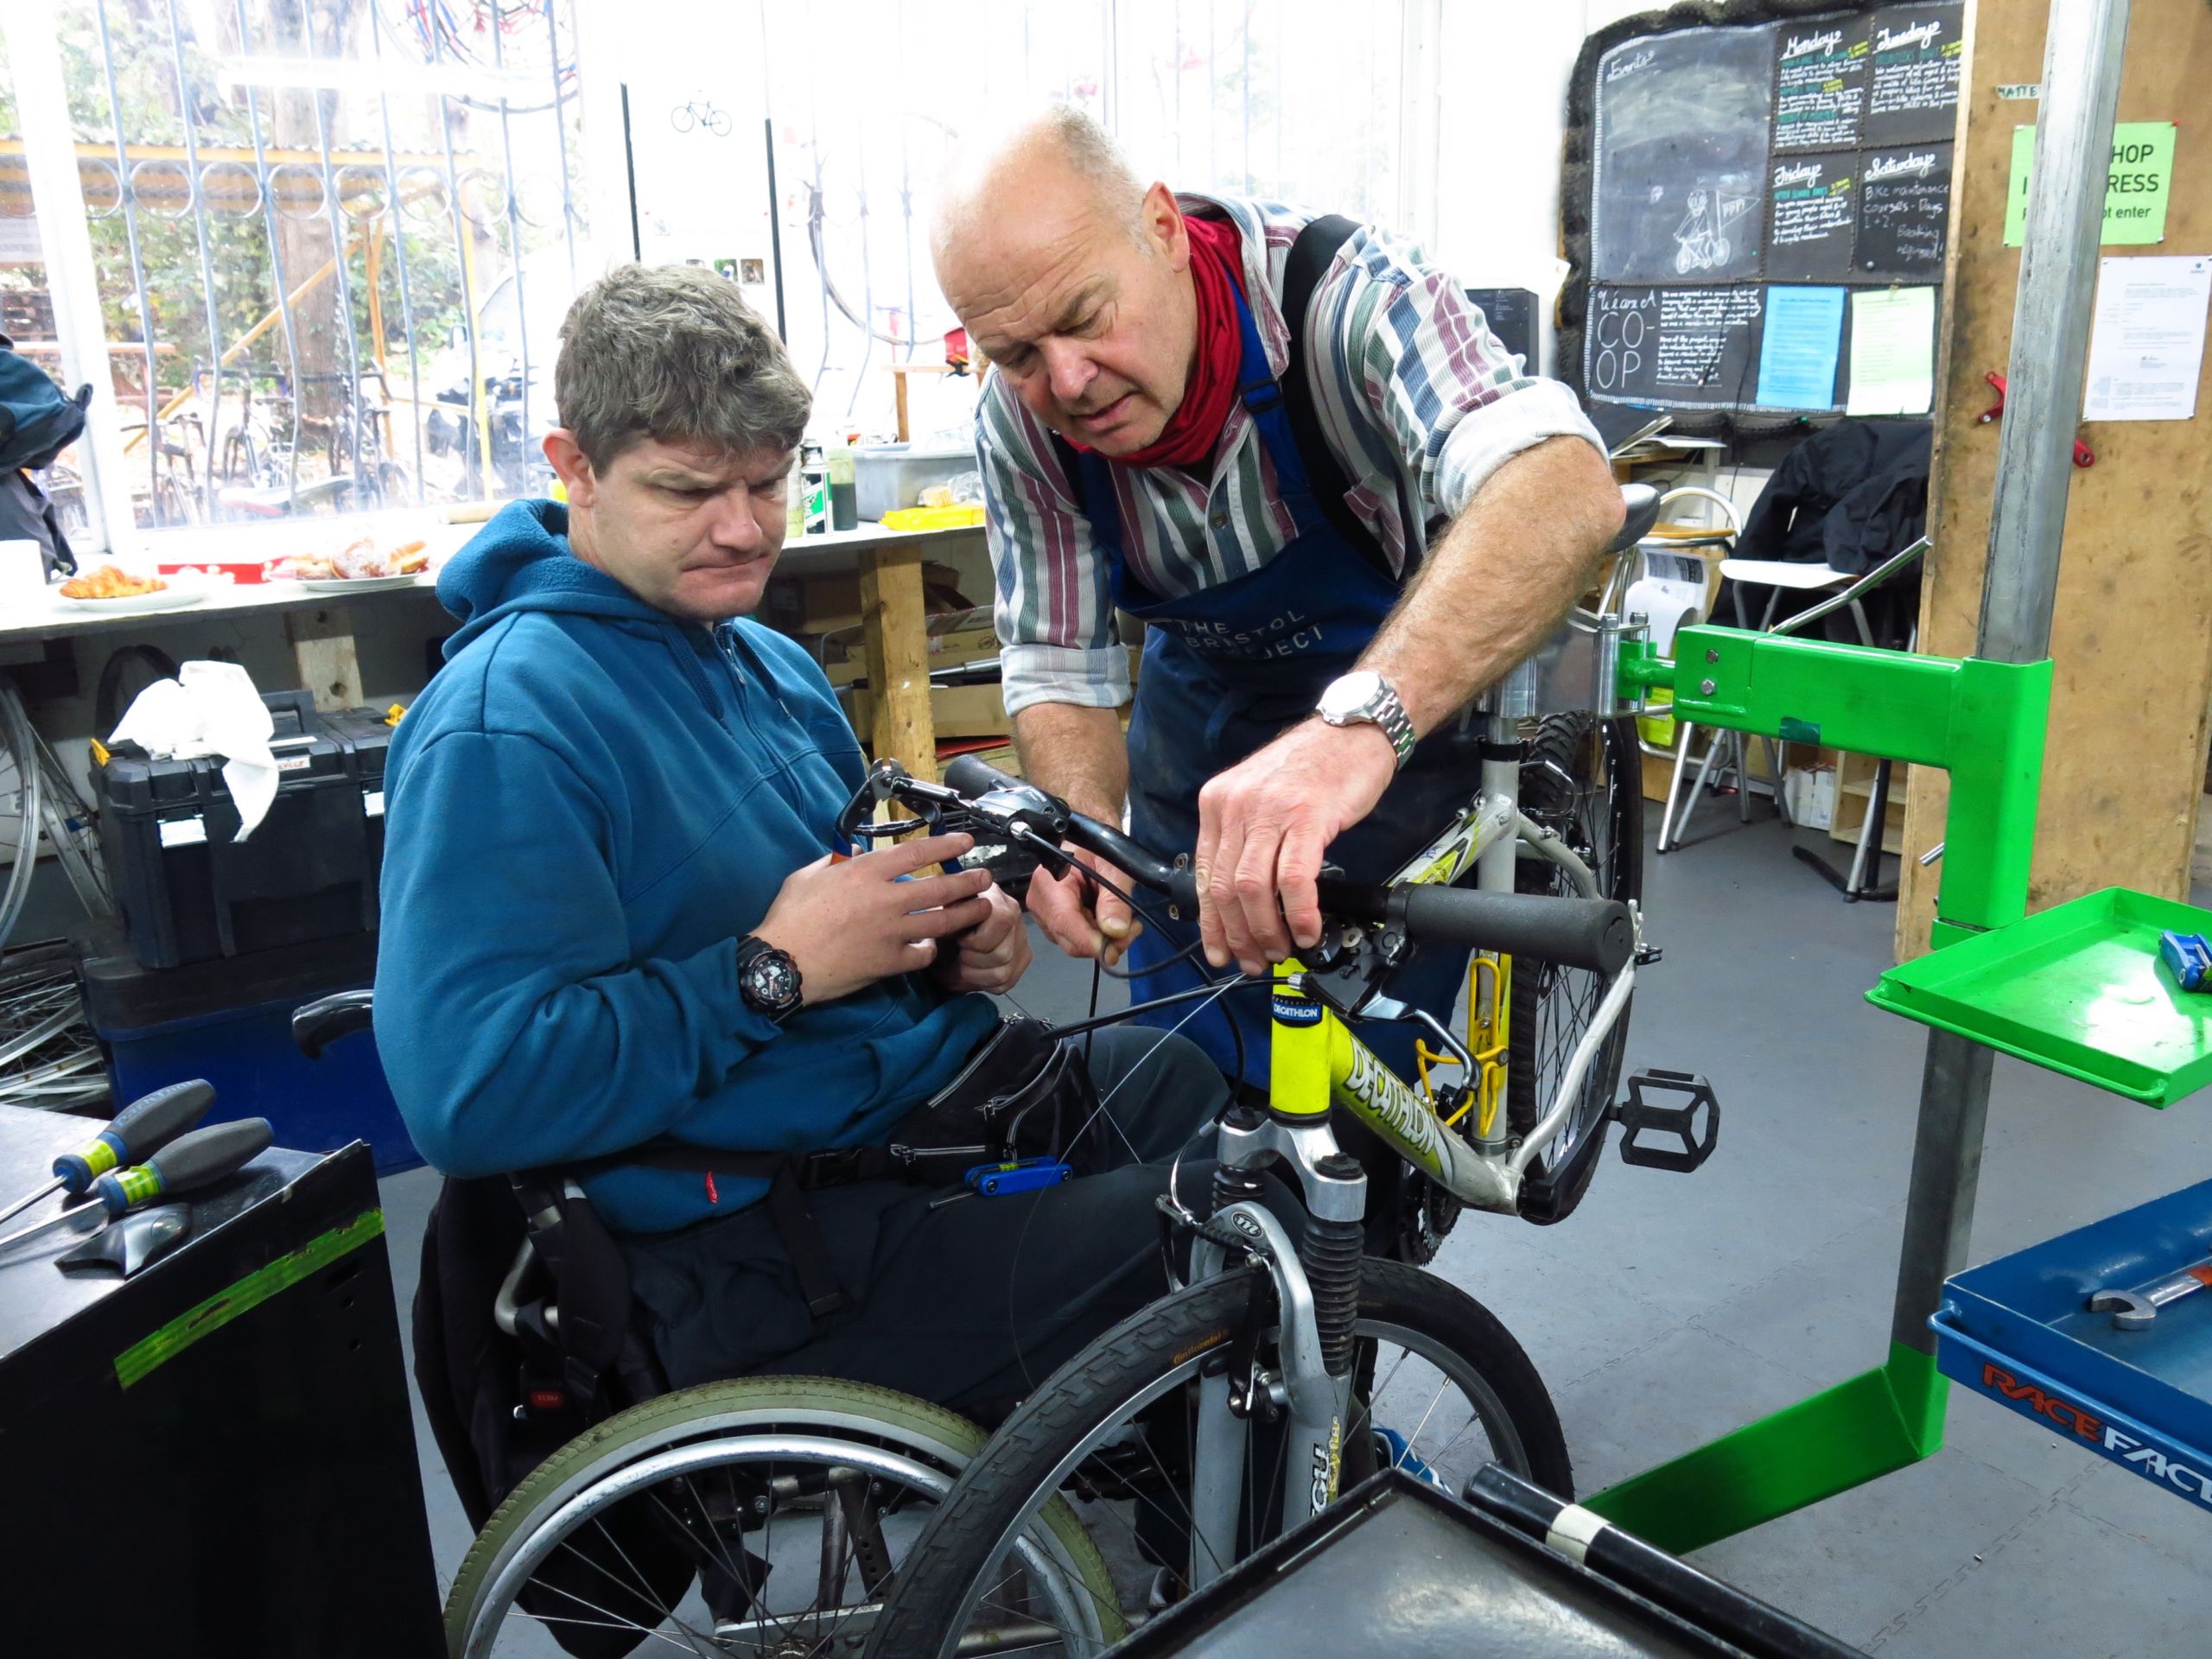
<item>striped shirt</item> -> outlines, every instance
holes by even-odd
[[[1603,448],[1573,393],[1560,384],[1523,372],[1452,276],[1431,264],[1415,245],[1376,228],[1353,233],[1318,285],[1308,313],[1307,370],[1323,433],[1351,486],[1344,499],[1400,571],[1426,548],[1427,524],[1452,518],[1513,454],[1557,435],[1578,435]],[[995,373],[978,400],[976,437],[995,578],[1006,706],[1010,713],[1040,701],[1116,708],[1131,696],[1127,653],[1117,642],[1109,575],[1044,427]],[[1111,468],[1129,573],[1147,588],[1170,600],[1240,578],[1268,563],[1299,531],[1280,497],[1260,434],[1241,402],[1233,403],[1208,479],[1176,468]],[[1270,203],[1183,194],[1184,209],[1227,216],[1241,232],[1245,290],[1270,367],[1280,376],[1287,359],[1288,334],[1279,297],[1292,243],[1313,215]],[[1405,524],[1400,501],[1418,503],[1420,524]]]

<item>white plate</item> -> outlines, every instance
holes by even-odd
[[[301,579],[299,584],[307,592],[319,595],[342,595],[354,593],[371,592],[415,585],[418,582],[421,573],[380,577]]]
[[[200,604],[208,595],[206,586],[179,587],[173,584],[167,589],[133,596],[109,599],[77,599],[61,595],[57,589],[54,596],[57,605],[66,609],[83,613],[122,614],[143,613],[175,610]]]

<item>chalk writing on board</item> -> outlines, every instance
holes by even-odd
[[[1940,276],[1942,268],[1950,205],[1952,145],[1937,143],[1869,152],[1865,156],[1855,263],[1861,274],[1926,281]]]
[[[1661,289],[1655,375],[1659,385],[1669,388],[1711,390],[1715,388],[1732,344],[1747,325],[1757,323],[1761,315],[1764,296],[1759,288]]]
[[[1826,18],[1783,25],[1778,31],[1777,78],[1774,106],[1774,149],[1777,153],[1850,149],[1858,145],[1866,99],[1869,49],[1864,18]]]
[[[1656,350],[1656,290],[1641,289],[1624,292],[1599,290],[1590,323],[1589,339],[1592,355],[1587,378],[1594,391],[1615,392],[1649,383],[1649,365]]]
[[[1756,284],[1733,286],[1592,288],[1585,337],[1584,372],[1588,394],[1597,401],[1726,407],[1747,407],[1757,376],[1765,289]]]
[[[1765,25],[1754,29],[1682,29],[1612,48],[1599,61],[1593,121],[1595,130],[1592,245],[1592,274],[1605,283],[1731,282],[1757,278],[1767,219],[1764,185],[1770,144],[1775,61],[1774,29]]]
[[[1797,281],[1840,277],[1849,270],[1856,218],[1853,155],[1777,158],[1770,173],[1771,221],[1769,232],[1765,272],[1771,281]]]
[[[1872,60],[1864,137],[1868,144],[1890,145],[1948,139],[1954,127],[1962,54],[1962,5],[1948,3],[1890,8],[1871,15],[1868,42]]]

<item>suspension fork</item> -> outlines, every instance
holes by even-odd
[[[1269,1271],[1278,1325],[1271,1369],[1256,1345],[1232,1344],[1222,1370],[1202,1377],[1191,1496],[1194,1535],[1191,1567],[1193,1588],[1211,1580],[1235,1557],[1252,1418],[1281,1424],[1285,1445],[1280,1511],[1286,1527],[1319,1511],[1337,1497],[1350,1423],[1367,1192],[1365,1171],[1333,1141],[1325,1081],[1316,1113],[1233,1109],[1220,1126],[1212,1223],[1198,1237],[1192,1260],[1192,1280],[1221,1272],[1234,1239],[1260,1258]],[[1256,1171],[1268,1164],[1298,1180],[1307,1212],[1297,1248],[1265,1205]],[[1278,1026],[1275,1035],[1319,1036],[1319,1028]]]

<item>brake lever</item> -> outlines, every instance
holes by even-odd
[[[965,808],[965,801],[955,791],[914,778],[895,760],[887,758],[877,761],[838,817],[836,827],[839,836],[849,844],[874,845],[880,841],[892,841],[925,829],[937,834],[948,809]],[[896,801],[920,813],[920,817],[874,823],[875,812],[884,803]]]

